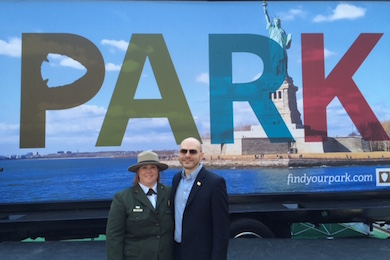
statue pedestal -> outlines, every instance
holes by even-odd
[[[282,118],[287,125],[296,124],[299,129],[302,125],[301,115],[297,107],[296,97],[296,93],[299,87],[294,86],[292,78],[288,76],[286,76],[285,80],[279,89],[271,95],[271,98],[279,112]]]

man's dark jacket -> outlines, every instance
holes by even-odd
[[[183,214],[182,231],[182,241],[181,245],[182,251],[182,259],[189,260],[205,260],[209,259],[216,260],[226,260],[229,237],[229,220],[228,199],[225,180],[220,176],[213,173],[202,167],[193,185]],[[177,188],[181,178],[181,171],[174,176],[172,183],[172,200],[174,210],[174,200]]]

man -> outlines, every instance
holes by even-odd
[[[229,237],[229,221],[228,200],[225,180],[221,177],[207,170],[202,164],[203,154],[200,142],[191,136],[182,141],[179,152],[179,160],[184,170],[174,175],[172,183],[172,201],[174,210],[175,228],[174,232],[175,246],[174,259],[177,260],[209,260],[226,260]]]

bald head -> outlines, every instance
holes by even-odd
[[[180,147],[181,148],[185,146],[186,147],[190,146],[191,147],[195,148],[199,151],[201,152],[202,151],[201,144],[199,140],[193,137],[189,137],[185,139],[181,142]]]

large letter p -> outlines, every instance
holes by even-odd
[[[100,89],[103,83],[105,70],[102,55],[94,44],[88,40],[80,36],[71,34],[52,34],[30,33],[22,35],[22,66],[21,89],[21,108],[20,131],[20,148],[41,148],[45,147],[45,122],[47,110],[53,110],[71,108],[83,104],[92,98]],[[81,78],[71,84],[54,88],[49,88],[41,75],[41,68],[42,62],[47,61],[47,54],[54,53],[65,55],[79,62],[87,69],[87,73]]]

